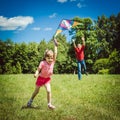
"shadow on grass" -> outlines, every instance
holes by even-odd
[[[40,109],[42,107],[38,106],[33,106],[29,107],[24,105],[24,106],[21,107],[21,110],[26,109]]]

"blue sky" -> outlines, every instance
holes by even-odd
[[[108,17],[113,14],[116,15],[120,12],[120,0],[0,0],[0,39],[3,40],[10,39],[14,42],[35,42],[40,42],[43,38],[44,40],[49,41],[55,33],[57,28],[59,24],[62,19],[71,19],[77,16],[81,18],[85,18],[88,17],[94,20],[97,19],[98,16],[105,15]],[[68,36],[68,31],[64,31],[63,34],[67,34],[65,35]],[[70,36],[66,38],[69,40]]]

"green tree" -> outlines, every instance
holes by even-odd
[[[28,49],[27,44],[23,42],[24,43],[15,44],[15,52],[13,57],[14,61],[14,65],[16,65],[17,62],[19,62],[21,66],[22,70],[22,73],[27,73],[29,70],[28,66],[29,60],[28,55],[27,57]]]
[[[16,70],[17,75],[18,74],[22,73],[22,69],[20,64],[19,61],[16,63],[16,68],[15,66]]]
[[[43,38],[43,41],[42,39],[38,45],[38,62],[39,62],[43,59],[45,50],[48,49],[47,43]]]
[[[110,55],[109,58],[109,69],[110,73],[115,74],[119,74],[120,72],[120,52],[115,49]]]
[[[97,49],[98,53],[98,59],[101,58],[106,58],[104,57],[108,58],[110,52],[109,49],[109,42],[107,41],[110,41],[110,37],[111,35],[109,33],[109,28],[108,30],[109,26],[109,20],[106,16],[102,15],[101,17],[99,16],[97,21],[94,22],[96,23],[95,26],[96,27],[95,30],[96,28],[97,39],[99,43],[98,50]]]
[[[28,73],[34,73],[39,63],[38,58],[39,58],[38,54],[39,56],[38,49],[38,44],[34,42],[30,42],[32,43],[29,43],[27,47],[28,47],[28,51],[27,54],[29,61],[28,63],[27,61],[28,69]]]
[[[2,74],[7,73],[12,73],[12,66],[14,66],[13,63],[14,59],[12,57],[14,53],[14,43],[9,39],[7,39],[7,40],[3,42],[4,41],[0,41],[0,60],[1,70],[2,68],[1,72]]]
[[[67,43],[65,35],[60,35],[62,34],[58,35],[57,39],[59,43],[58,50],[57,62],[56,62],[58,65],[57,64],[58,68],[58,72],[61,73],[66,73],[67,72],[66,69],[66,65],[67,67],[66,63],[68,59],[68,53],[67,55],[68,51],[68,43]]]
[[[119,40],[120,42],[120,14],[119,12],[116,18],[116,29],[114,31],[114,35],[113,33],[114,39],[115,40],[113,44],[114,48],[116,48],[117,51],[120,51]]]

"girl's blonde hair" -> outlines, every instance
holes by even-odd
[[[46,49],[45,53],[44,51],[44,56],[43,60],[45,60],[46,57],[49,57],[54,55],[53,51],[51,50]]]

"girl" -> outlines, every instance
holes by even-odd
[[[41,61],[39,65],[37,70],[36,71],[34,75],[35,79],[37,77],[35,90],[34,91],[30,99],[27,104],[27,107],[31,107],[31,105],[33,101],[33,100],[38,93],[41,86],[42,87],[44,85],[46,89],[47,95],[48,108],[53,109],[55,109],[55,105],[54,107],[51,103],[51,87],[50,83],[51,79],[51,75],[53,74],[53,68],[56,60],[57,52],[57,45],[55,41],[57,40],[54,40],[54,52],[51,50],[46,50],[45,52],[43,61]]]

